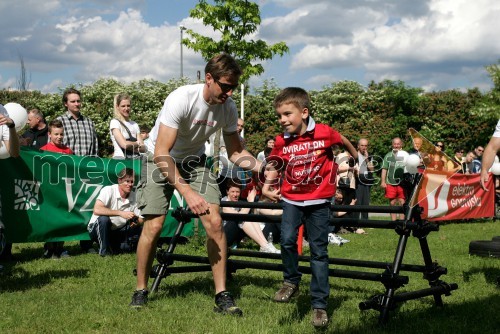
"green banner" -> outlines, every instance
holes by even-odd
[[[136,183],[139,177],[141,166],[140,160],[118,160],[102,158],[74,156],[22,148],[20,158],[0,159],[0,178],[1,220],[4,224],[7,241],[12,243],[79,240],[88,240],[89,236],[86,228],[92,214],[94,203],[102,187],[117,182],[117,173],[125,167],[133,168],[136,172]],[[162,236],[172,236],[177,226],[177,221],[170,215],[171,211],[184,203],[183,199],[176,191],[170,203],[170,211],[165,220]],[[185,226],[183,236],[193,236],[193,221]]]

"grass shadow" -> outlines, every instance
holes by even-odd
[[[1,282],[0,291],[10,291],[8,292],[17,291],[24,291],[41,287],[49,284],[56,280],[62,279],[70,277],[85,278],[89,276],[89,270],[84,269],[72,270],[48,270],[38,274],[32,274],[21,268],[15,268],[9,265],[1,276]]]
[[[499,328],[498,311],[500,308],[500,298],[497,296],[492,296],[482,299],[478,299],[454,305],[445,303],[443,307],[432,306],[423,310],[415,311],[410,311],[398,308],[394,311],[390,312],[388,324],[380,325],[373,317],[379,315],[374,311],[360,311],[372,313],[359,327],[349,327],[344,333],[354,334],[375,333],[474,333],[478,323],[481,323],[482,328]]]
[[[488,284],[492,284],[496,285],[500,284],[500,269],[498,268],[494,268],[474,267],[476,268],[471,268],[470,270],[463,272],[464,282],[468,282],[470,281],[472,276],[478,274],[484,274],[485,279]]]
[[[150,299],[152,300],[168,298],[177,297],[185,297],[190,294],[195,292],[198,293],[202,293],[211,296],[214,294],[213,287],[213,279],[210,273],[210,277],[196,277],[192,279],[187,280],[180,283],[168,284],[168,277],[162,279],[159,289],[157,293],[152,295]],[[231,290],[232,293],[236,295],[236,292]]]

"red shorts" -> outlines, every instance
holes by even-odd
[[[400,199],[405,200],[405,197],[403,187],[399,185],[393,185],[387,184],[386,188],[385,189],[385,197],[389,199]]]

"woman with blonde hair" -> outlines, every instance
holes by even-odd
[[[113,156],[114,159],[127,159],[139,157],[139,153],[146,153],[146,148],[142,138],[140,135],[140,130],[138,124],[130,119],[131,107],[131,99],[129,95],[125,93],[121,93],[114,96],[114,117],[110,122],[110,134],[114,149]]]

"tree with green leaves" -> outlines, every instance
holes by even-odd
[[[290,50],[284,42],[280,42],[269,46],[265,41],[246,38],[248,36],[256,32],[261,22],[259,6],[253,2],[245,0],[216,0],[214,5],[209,4],[207,0],[200,0],[198,4],[190,12],[190,17],[202,20],[204,25],[213,27],[214,31],[218,32],[222,35],[219,40],[199,34],[188,28],[186,32],[190,37],[182,39],[182,43],[197,52],[200,52],[203,58],[207,61],[217,53],[224,52],[229,54],[234,57],[242,68],[244,73],[241,77],[242,81],[247,81],[250,76],[263,74],[264,70],[262,65],[253,61],[258,60],[262,61],[271,59],[276,55],[282,56]]]
[[[495,123],[499,119],[500,115],[500,59],[497,64],[492,64],[485,67],[494,85],[491,91],[485,94],[479,103],[473,108],[472,113],[474,115]]]

